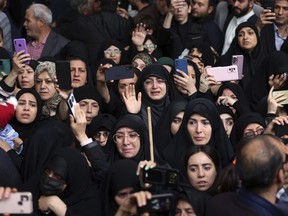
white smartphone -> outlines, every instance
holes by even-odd
[[[17,192],[15,193],[11,193],[9,198],[7,199],[1,199],[0,202],[0,214],[6,213],[15,214],[29,214],[33,212],[32,194],[29,192]]]
[[[73,92],[71,92],[68,97],[67,100],[68,107],[69,107],[72,114],[75,120],[76,120],[75,108],[76,104],[76,100],[74,95]]]

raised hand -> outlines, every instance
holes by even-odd
[[[141,101],[142,95],[140,91],[138,94],[136,99],[136,96],[135,85],[131,84],[130,85],[125,87],[125,92],[122,93],[122,97],[126,107],[127,111],[130,113],[136,114],[140,112],[141,108]]]

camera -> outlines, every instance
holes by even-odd
[[[152,184],[161,185],[169,187],[177,187],[179,182],[179,171],[175,169],[157,168],[158,167],[151,169],[147,170],[143,170],[142,177],[143,182]]]

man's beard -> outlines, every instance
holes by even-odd
[[[247,7],[242,10],[241,9],[239,13],[238,11],[236,12],[235,13],[235,8],[234,7],[232,8],[233,14],[234,16],[238,18],[243,16],[247,14],[249,10],[249,4]]]

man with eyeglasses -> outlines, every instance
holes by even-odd
[[[270,135],[260,135],[251,139],[247,139],[242,142],[236,156],[237,160],[236,166],[236,170],[239,176],[241,183],[240,189],[236,192],[231,192],[223,193],[212,198],[209,202],[207,208],[206,216],[214,215],[215,216],[219,215],[232,216],[242,215],[249,216],[282,216],[287,215],[276,207],[276,194],[283,186],[285,182],[285,176],[287,171],[283,165],[287,163],[286,158],[287,158],[283,149],[284,146],[282,141],[278,137]]]

